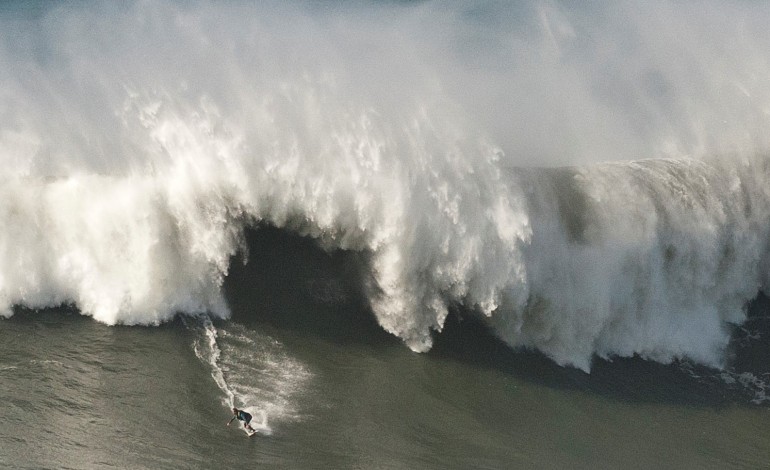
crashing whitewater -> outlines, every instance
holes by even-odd
[[[761,11],[753,24],[760,32],[754,38],[729,36],[747,18],[727,15],[727,31],[720,38],[743,48],[726,65],[701,49],[712,19],[702,15],[676,39],[693,48],[690,60],[720,70],[735,65],[734,77],[683,68],[658,48],[696,6],[656,4],[671,13],[669,22],[647,21],[646,12],[614,6],[635,27],[617,42],[619,20],[545,1],[522,9],[491,4],[485,8],[516,18],[509,26],[457,6],[369,4],[347,11],[296,4],[178,6],[167,2],[137,2],[115,10],[105,6],[85,12],[78,4],[1,15],[0,64],[0,310],[9,317],[17,305],[36,309],[72,303],[83,313],[107,324],[158,324],[182,312],[225,318],[230,314],[221,288],[231,262],[245,254],[244,232],[251,227],[269,225],[315,239],[323,249],[359,251],[368,254],[367,300],[380,325],[416,351],[427,351],[453,307],[477,314],[510,346],[538,349],[558,363],[589,370],[592,357],[638,356],[664,362],[684,357],[709,366],[722,366],[732,326],[745,321],[747,303],[769,287],[770,167],[762,132],[770,122],[770,99],[757,75],[770,72],[759,50],[770,42]],[[588,17],[598,22],[596,34],[586,38]],[[743,102],[723,99],[726,87]],[[473,38],[482,52],[463,50]],[[282,27],[269,18],[289,18]],[[383,14],[392,26],[374,21]],[[640,72],[642,86],[629,78]]]

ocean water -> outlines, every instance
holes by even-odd
[[[761,468],[767,466],[770,288],[770,86],[770,7],[759,4],[659,2],[641,4],[533,2],[204,2],[142,1],[111,4],[22,1],[0,5],[0,465],[4,468],[650,468]],[[259,434],[250,438],[236,425],[226,427],[232,405],[250,411]]]

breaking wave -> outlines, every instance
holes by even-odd
[[[367,253],[366,299],[379,324],[416,351],[427,351],[452,308],[475,313],[507,344],[538,349],[559,363],[589,370],[592,356],[639,356],[663,362],[686,357],[704,365],[722,366],[732,326],[745,321],[747,303],[768,287],[770,160],[766,155],[770,102],[764,77],[770,76],[768,6],[748,5],[710,12],[690,3],[570,8],[550,1],[521,6],[483,4],[473,9],[450,3],[336,5],[293,2],[192,4],[146,1],[88,9],[76,2],[2,9],[0,18],[0,100],[0,310],[8,317],[17,305],[38,309],[67,303],[107,324],[157,324],[181,312],[225,318],[230,314],[222,287],[232,259],[246,253],[245,230],[265,224],[315,239],[322,249]]]

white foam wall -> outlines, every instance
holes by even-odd
[[[664,361],[683,356],[718,366],[726,342],[728,322],[741,322],[743,305],[767,282],[767,174],[764,153],[770,113],[767,8],[760,5],[727,5],[705,10],[696,3],[571,6],[550,2],[527,4],[419,4],[205,3],[183,6],[170,2],[146,1],[87,9],[76,2],[41,6],[38,12],[0,12],[0,223],[0,307],[7,316],[16,304],[37,308],[69,302],[104,323],[158,323],[182,311],[229,315],[220,290],[230,257],[239,250],[245,224],[264,222],[318,238],[327,249],[367,250],[373,254],[371,304],[380,324],[419,352],[430,348],[432,331],[441,329],[449,307],[457,303],[489,317],[499,335],[512,345],[538,348],[559,362],[588,369],[592,355],[639,355]],[[625,161],[649,156],[677,157],[650,163],[595,164],[607,160]],[[522,169],[572,164],[575,170]]]

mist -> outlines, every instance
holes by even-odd
[[[228,115],[228,125],[257,145],[255,116],[268,100],[290,99],[282,109],[302,116],[308,100],[318,100],[319,120],[335,120],[337,110],[356,115],[371,114],[374,128],[399,131],[416,115],[426,113],[438,128],[464,131],[458,138],[484,139],[501,148],[510,166],[552,166],[657,157],[701,157],[762,150],[767,147],[768,93],[769,7],[754,3],[655,2],[643,4],[611,2],[580,6],[551,2],[485,2],[469,6],[461,2],[387,2],[350,5],[325,2],[263,2],[257,6],[242,2],[130,2],[119,6],[61,3],[5,6],[2,16],[3,41],[0,45],[3,144],[23,168],[33,156],[50,173],[69,170],[55,156],[81,160],[98,170],[121,169],[138,158],[133,150],[141,136],[133,135],[123,113],[128,102],[159,99],[180,113],[190,112],[205,98]]]
[[[232,258],[243,251],[244,229],[263,223],[315,239],[324,249],[361,251],[371,254],[369,304],[380,325],[416,351],[428,351],[451,309],[457,306],[478,313],[509,345],[538,349],[560,363],[589,370],[593,356],[638,355],[663,362],[686,356],[709,365],[722,365],[730,327],[745,320],[745,304],[767,285],[768,148],[770,7],[758,4],[677,2],[572,4],[553,2],[390,2],[349,4],[345,2],[191,2],[143,1],[96,5],[74,2],[5,4],[0,12],[0,173],[3,199],[0,209],[0,312],[8,317],[16,304],[38,309],[67,303],[108,324],[157,324],[181,312],[226,318],[230,311],[220,289]]]

